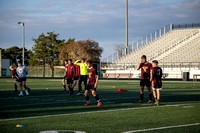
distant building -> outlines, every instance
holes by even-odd
[[[11,75],[11,70],[10,72],[9,67],[11,64],[11,59],[2,59],[1,53],[1,49],[0,51],[0,77],[6,77]]]

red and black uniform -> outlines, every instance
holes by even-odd
[[[156,88],[154,89],[158,88],[162,88],[162,78],[161,80],[162,76],[162,69],[161,68],[157,66],[158,67],[153,67],[152,70],[152,81],[154,84],[153,88]]]
[[[95,89],[94,86],[96,82],[96,70],[92,67],[88,68],[87,71],[89,80],[87,88],[87,90],[92,90],[96,91],[96,87]]]
[[[146,63],[142,63],[140,64],[141,72],[141,77],[140,86],[144,86],[149,87],[151,86],[150,79],[150,72],[152,68],[152,64],[148,62],[144,62]]]
[[[17,83],[19,78],[17,73],[15,68],[13,71],[12,69],[11,75],[16,78]]]
[[[74,80],[79,80],[80,76],[80,66],[75,64],[74,64],[75,68],[76,71]]]
[[[71,84],[69,83],[73,84],[73,80],[75,76],[76,72],[75,70],[75,66],[72,64],[67,66],[67,70],[65,75],[67,76],[67,84]]]

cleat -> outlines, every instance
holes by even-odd
[[[155,104],[156,106],[158,102],[155,98]]]
[[[159,100],[158,102],[157,100],[157,106],[161,105],[160,104]]]
[[[102,106],[102,103],[100,102],[98,102],[97,106]]]
[[[146,103],[152,103],[152,101],[150,100]]]
[[[84,106],[86,106],[90,105],[89,101],[88,103],[87,101]]]
[[[139,100],[138,103],[145,103],[141,100]]]
[[[28,96],[29,94],[28,90],[25,90],[26,95]]]
[[[77,96],[82,95],[79,91],[77,94]]]
[[[23,96],[23,92],[20,92],[21,93],[17,95],[19,96]]]

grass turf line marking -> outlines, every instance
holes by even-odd
[[[131,108],[119,109],[103,110],[99,111],[95,111],[81,112],[72,113],[62,114],[50,115],[36,116],[28,117],[14,118],[4,119],[0,119],[0,122],[3,121],[19,120],[30,119],[41,118],[54,117],[61,116],[76,115],[84,114],[99,113],[108,112],[121,111],[132,110],[141,109],[156,108],[171,107],[185,106],[189,105],[200,104],[200,103],[189,103],[185,104],[181,104],[167,105],[159,106],[143,107],[135,107]]]
[[[200,123],[195,123],[191,124],[179,125],[173,126],[169,126],[156,128],[152,128],[139,130],[130,131],[122,132],[125,133],[134,133],[141,132],[152,131],[166,129],[174,128],[183,127],[193,126],[197,126],[200,125]]]
[[[66,132],[79,133],[87,133],[83,131],[67,130],[50,130],[48,131],[41,131],[38,133],[53,133]]]

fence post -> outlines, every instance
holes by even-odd
[[[161,29],[160,29],[159,33],[160,31],[159,35],[160,34],[159,36],[161,37]]]
[[[163,33],[164,32],[163,34],[165,34],[165,26],[164,27]]]
[[[134,43],[132,43],[132,53],[134,49]]]
[[[157,38],[157,34],[155,30],[155,40]]]
[[[146,37],[146,45],[148,43],[147,41],[148,39],[146,35]]]
[[[150,34],[150,37],[152,43],[152,34]]]
[[[138,49],[138,40],[137,42],[137,51]]]
[[[112,64],[113,62],[113,53],[112,55]]]
[[[170,26],[170,32],[173,28],[173,25],[171,23]]]

